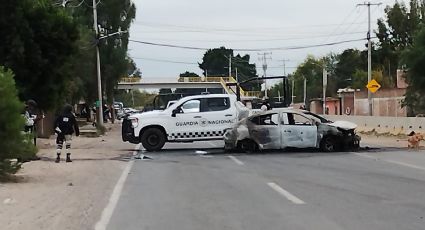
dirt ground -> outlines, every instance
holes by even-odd
[[[18,183],[0,183],[0,229],[17,230],[35,229],[52,230],[73,229],[77,230],[92,229],[99,219],[113,189],[126,164],[127,159],[132,153],[134,145],[122,142],[120,134],[120,124],[109,125],[110,131],[104,136],[95,138],[81,137],[74,137],[72,148],[73,163],[65,163],[63,150],[62,161],[58,164],[54,162],[56,156],[55,149],[55,139],[38,139],[39,153],[41,160],[25,163],[17,175],[21,178]]]
[[[402,137],[390,136],[378,136],[361,134],[360,135],[362,139],[360,143],[362,147],[368,147],[389,148],[404,148],[407,150],[408,143],[407,141],[407,137],[401,138]],[[423,141],[421,144],[422,149],[425,143]]]

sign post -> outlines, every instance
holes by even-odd
[[[369,102],[369,108],[370,112],[369,112],[372,117],[373,113],[373,105],[372,94],[378,91],[381,87],[381,86],[376,80],[372,79],[371,82],[370,80],[366,86],[367,90],[368,88],[369,94],[368,99],[370,99]]]

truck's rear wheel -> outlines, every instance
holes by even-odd
[[[157,151],[161,150],[165,143],[166,142],[165,135],[160,129],[156,128],[148,128],[148,129],[144,131],[141,137],[141,142],[144,148],[148,151]]]

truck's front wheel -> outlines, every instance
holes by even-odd
[[[144,148],[148,151],[157,151],[161,150],[165,143],[166,139],[165,140],[165,135],[162,131],[157,128],[148,128],[148,129],[144,131],[141,137],[141,141]]]

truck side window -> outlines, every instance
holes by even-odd
[[[206,104],[204,109],[206,112],[211,111],[222,111],[230,108],[230,102],[229,98],[224,97],[222,98],[207,98],[206,100]]]
[[[181,108],[183,112],[184,113],[196,113],[200,112],[200,100],[198,99],[193,99],[195,100],[190,100],[182,104]]]

